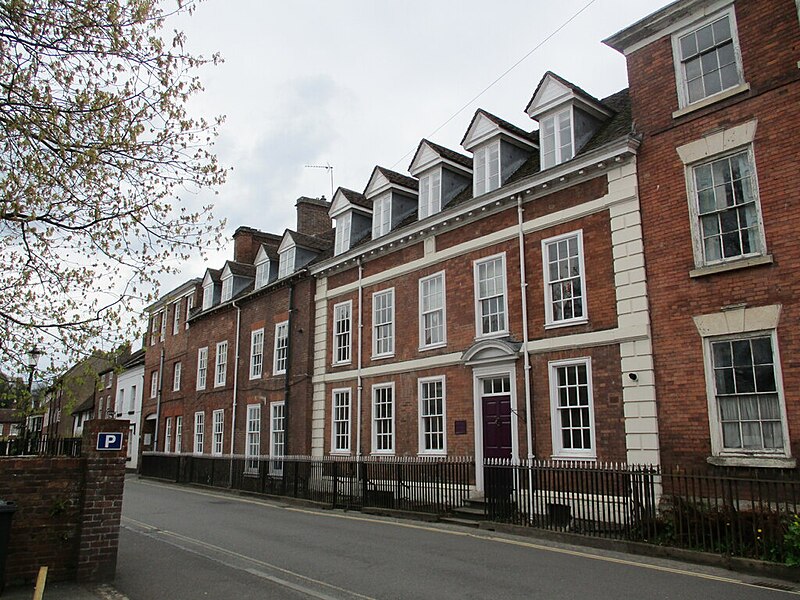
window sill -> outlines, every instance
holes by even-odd
[[[351,456],[351,452],[350,451],[338,450],[331,450],[330,455],[334,456],[343,457],[347,457]]]
[[[509,336],[509,330],[504,330],[502,331],[494,332],[483,334],[480,333],[476,335],[475,339],[476,343],[478,341],[490,339],[496,339],[505,337]]]
[[[262,379],[262,375],[254,376],[251,375],[249,378],[249,381],[256,381]]]
[[[676,119],[701,109],[728,98],[750,90],[749,83],[744,83],[697,101],[672,113],[672,117]]]
[[[544,326],[545,330],[555,329],[573,326],[582,325],[588,324],[588,318],[582,318],[580,319],[566,321],[547,323],[546,322]]]
[[[587,462],[596,462],[597,460],[596,455],[551,455],[549,460],[558,461],[564,461]]]
[[[337,367],[348,366],[352,364],[352,361],[342,361],[340,362],[335,362],[331,363],[331,367],[335,368]]]
[[[440,343],[424,346],[420,346],[418,349],[419,352],[423,352],[438,349],[445,348],[447,345],[446,341],[442,343]]]
[[[371,360],[381,360],[385,359],[394,358],[394,353],[389,353],[391,354],[371,355]]]
[[[714,456],[706,458],[708,463],[716,466],[731,467],[781,468],[782,469],[794,469],[797,463],[796,459],[783,456],[770,456],[766,455],[754,456],[745,456],[741,455],[735,456],[727,455],[729,456]]]
[[[696,278],[740,269],[774,263],[772,255],[768,254],[766,255],[741,259],[729,262],[700,267],[692,270],[689,273],[690,278]]]

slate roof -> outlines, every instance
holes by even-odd
[[[342,187],[339,188],[339,189],[345,197],[351,204],[368,209],[372,210],[372,203],[366,199],[366,197],[361,193]]]
[[[261,244],[261,247],[264,251],[270,261],[275,261],[279,260],[279,255],[277,251],[278,246],[274,246],[263,244]]]
[[[327,240],[320,236],[311,236],[291,230],[287,230],[291,235],[296,245],[309,249],[319,251],[323,251],[328,247],[329,243]]]
[[[535,144],[538,144],[538,131],[527,132],[520,128],[482,109],[478,109],[473,116],[460,143],[462,146],[474,122],[477,118],[481,114],[497,125],[501,128],[514,134],[517,136],[530,141]]]
[[[533,102],[536,95],[547,78],[548,74],[550,76],[566,87],[573,91],[576,95],[581,96],[590,103],[599,104],[603,104],[603,102],[590,94],[578,86],[570,82],[551,71],[546,71],[533,93],[530,100],[526,106],[526,112]]]
[[[376,166],[376,170],[382,173],[390,183],[414,190],[418,190],[418,180],[414,178],[404,175],[383,167]]]
[[[143,348],[133,353],[122,365],[122,369],[129,369],[144,364],[145,356],[145,349]]]
[[[600,147],[609,142],[624,136],[633,132],[633,124],[631,112],[631,103],[628,89],[627,88],[603,99],[601,102],[604,106],[614,111],[614,115],[606,122],[584,146],[581,150],[578,155],[582,154]]]
[[[80,413],[89,411],[94,408],[95,402],[94,393],[92,393],[79,404],[74,408],[71,414],[76,415]]]
[[[243,263],[232,261],[227,261],[226,265],[234,276],[246,277],[253,278],[255,277],[255,266],[250,264]]]
[[[220,280],[222,271],[223,270],[219,269],[208,268],[207,273],[211,275],[211,278],[214,283],[218,283]]]
[[[460,165],[471,170],[473,166],[473,161],[470,157],[445,147],[423,138],[420,142],[414,154],[414,158],[423,144],[427,144],[443,158]]]

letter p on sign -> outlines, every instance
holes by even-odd
[[[98,434],[96,450],[101,451],[118,451],[122,449],[123,434],[119,432],[99,432]]]

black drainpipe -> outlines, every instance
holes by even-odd
[[[289,315],[287,323],[287,345],[286,350],[287,354],[284,389],[284,454],[289,455],[289,408],[290,378],[292,362],[292,335],[293,315],[294,309],[293,305],[294,291],[294,282],[289,283],[289,290],[288,309]]]

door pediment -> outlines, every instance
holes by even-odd
[[[462,361],[468,366],[484,365],[493,363],[514,361],[518,359],[521,343],[503,339],[489,339],[479,341],[475,343],[462,354]]]

